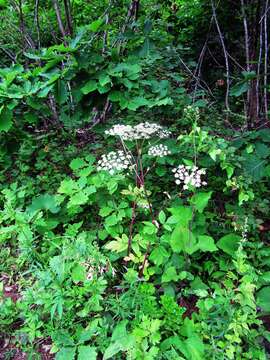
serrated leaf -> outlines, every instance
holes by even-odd
[[[137,97],[135,98],[130,101],[129,101],[127,106],[129,110],[131,110],[135,111],[140,107],[144,106],[149,105],[149,101],[146,99],[142,97]]]
[[[74,360],[75,358],[76,349],[75,347],[69,348],[64,348],[59,351],[56,355],[56,360]]]
[[[12,126],[12,111],[8,109],[3,106],[0,109],[0,131],[2,131],[7,132]]]
[[[73,159],[70,164],[70,168],[74,171],[75,171],[84,167],[88,165],[87,164],[84,160],[85,159],[79,158],[75,158],[77,159]]]
[[[169,254],[165,248],[163,246],[159,245],[158,247],[153,250],[149,258],[155,265],[159,266],[164,263],[165,260],[169,258]]]
[[[95,347],[87,346],[79,346],[78,349],[78,360],[96,360],[97,356],[96,348]]]
[[[109,207],[102,207],[99,212],[99,215],[102,217],[107,217],[110,213],[114,211],[115,210]]]
[[[167,268],[164,273],[162,277],[162,283],[164,283],[174,281],[174,282],[178,281],[179,277],[176,272],[176,271],[175,267],[171,266],[172,267]]]
[[[113,356],[120,352],[121,350],[122,352],[122,345],[116,342],[109,345],[109,346],[106,350],[103,356],[103,360],[107,360],[108,359],[113,358]]]
[[[73,282],[77,283],[79,282],[83,282],[86,278],[86,271],[84,266],[83,265],[77,264],[72,270],[71,275],[71,279],[72,277]]]
[[[103,87],[111,82],[110,76],[105,72],[102,72],[99,77],[99,82],[102,87]]]
[[[86,95],[96,90],[98,86],[98,84],[95,80],[91,80],[89,81],[81,88],[81,92],[85,95]]]
[[[68,202],[68,207],[74,206],[78,206],[86,204],[88,201],[88,197],[84,192],[80,192],[75,194],[70,198],[69,204]]]

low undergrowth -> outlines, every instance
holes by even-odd
[[[48,132],[43,136],[30,135],[11,152],[3,150],[1,156],[2,170],[1,177],[7,186],[2,186],[0,220],[1,268],[0,333],[6,359],[17,346],[28,359],[44,358],[44,346],[47,355],[58,360],[87,359],[184,359],[189,360],[212,359],[266,359],[270,341],[268,317],[270,310],[270,257],[268,232],[269,184],[270,130],[263,130],[224,138],[210,133],[208,129],[201,126],[199,109],[187,106],[181,121],[192,124],[190,130],[179,133],[152,122],[109,125],[105,132],[103,124],[97,131],[98,141],[90,141],[81,149],[64,133],[56,138]],[[9,143],[6,139],[2,149],[8,149]]]

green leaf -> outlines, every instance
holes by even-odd
[[[129,110],[131,110],[135,111],[140,107],[144,106],[149,105],[149,101],[146,99],[142,97],[137,97],[128,102],[128,106],[127,106]]]
[[[165,248],[163,246],[159,245],[158,247],[153,250],[149,258],[155,265],[159,266],[165,262],[165,260],[169,258],[169,254]]]
[[[82,282],[86,279],[86,271],[84,266],[79,264],[77,264],[73,269],[71,275],[73,282],[77,283]]]
[[[191,204],[193,204],[194,205],[196,210],[200,213],[202,213],[205,208],[206,207],[208,203],[210,198],[211,198],[212,192],[200,192],[196,194],[191,198]]]
[[[83,205],[87,203],[88,201],[88,197],[85,193],[81,192],[79,193],[77,193],[71,197],[69,203],[68,202],[68,207],[75,206]]]
[[[95,347],[87,346],[79,346],[78,349],[78,360],[96,360],[97,356],[96,348]]]
[[[172,267],[167,268],[164,273],[162,277],[162,283],[164,283],[174,281],[174,282],[178,281],[179,277],[176,272],[176,271],[175,267],[171,266]]]
[[[239,243],[241,239],[242,238],[238,235],[232,233],[222,237],[217,243],[217,247],[224,251],[226,253],[232,256],[234,256],[239,246]]]
[[[178,253],[182,251],[187,253],[191,255],[193,253],[197,250],[196,241],[195,237],[188,227],[178,224],[173,231],[170,239],[170,243],[172,248],[174,252]]]
[[[44,194],[32,200],[32,204],[28,207],[28,211],[30,212],[34,212],[40,210],[44,210],[49,211],[54,214],[58,213],[60,210],[56,203],[54,195]]]
[[[74,171],[75,171],[84,167],[88,165],[87,164],[84,160],[85,159],[80,158],[76,158],[72,160],[70,164],[70,168]]]
[[[249,84],[247,82],[243,82],[238,84],[237,84],[231,89],[230,94],[231,96],[238,97],[245,93],[246,93],[249,88]]]
[[[260,290],[257,293],[257,297],[256,295],[257,301],[257,303],[259,307],[261,307],[264,312],[270,313],[270,286],[265,286],[267,287],[264,287]]]
[[[99,212],[99,215],[102,217],[106,217],[114,211],[115,210],[109,207],[102,207]]]
[[[0,108],[0,131],[2,131],[7,132],[12,126],[12,111],[7,108],[3,106],[1,107]]]
[[[183,345],[182,352],[186,357],[187,359],[192,360],[205,360],[204,351],[204,345],[200,338],[198,336],[194,335],[191,337],[190,337],[183,342]]]
[[[75,358],[76,349],[75,347],[69,348],[64,348],[59,351],[56,355],[56,360],[74,360]]]
[[[102,18],[100,19],[98,19],[94,21],[89,25],[88,26],[87,28],[91,31],[93,32],[97,32],[104,22],[104,19]]]
[[[122,238],[119,237],[118,236],[116,241],[112,241],[106,244],[105,247],[106,249],[114,251],[120,253],[127,250],[128,246],[128,237],[124,234],[123,233]]]
[[[203,235],[202,236],[198,236],[198,241],[197,245],[200,250],[204,252],[213,252],[218,250],[218,248],[216,246],[213,238],[209,236]]]
[[[92,92],[96,90],[98,86],[97,82],[95,80],[91,80],[89,81],[81,88],[81,92],[85,95],[87,95],[87,94]]]
[[[99,77],[99,82],[102,87],[103,87],[111,82],[110,76],[105,72],[102,72]]]
[[[109,346],[106,350],[103,356],[103,360],[109,359],[113,357],[115,355],[121,351],[122,351],[122,345],[116,342],[109,345]]]
[[[166,220],[166,216],[164,212],[165,211],[160,211],[159,215],[158,216],[159,220],[161,224],[164,224]]]
[[[178,223],[186,227],[188,227],[189,223],[191,220],[193,215],[192,210],[192,209],[193,208],[189,207],[180,206],[178,207],[169,208],[168,210],[171,212],[172,216],[170,219],[170,223]]]

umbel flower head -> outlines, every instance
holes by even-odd
[[[119,171],[121,171],[128,168],[131,164],[131,155],[123,153],[125,152],[121,150],[117,151],[113,151],[107,154],[103,154],[98,162],[97,170],[100,171],[104,170],[108,171],[112,175]]]
[[[156,157],[163,157],[168,155],[172,153],[171,152],[166,145],[161,144],[159,145],[151,146],[148,151],[148,155]]]
[[[191,186],[197,188],[207,185],[207,183],[206,182],[202,180],[202,176],[206,174],[206,172],[204,169],[200,169],[196,166],[188,166],[180,165],[172,170],[174,174],[175,179],[175,183],[178,185],[183,185],[183,189],[186,190]]]
[[[106,130],[105,133],[112,136],[119,136],[123,140],[128,140],[133,141],[131,140],[149,139],[153,137],[165,138],[170,136],[170,132],[162,127],[161,125],[147,122],[143,122],[136,125],[135,126],[118,124],[113,126],[110,130]]]

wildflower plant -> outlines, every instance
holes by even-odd
[[[97,171],[106,170],[112,175],[118,172],[126,171],[126,175],[132,175],[135,180],[135,186],[123,191],[122,195],[131,196],[133,200],[132,211],[132,219],[130,225],[128,247],[127,251],[130,256],[133,228],[135,222],[136,212],[137,208],[150,212],[152,219],[152,223],[156,224],[153,213],[152,205],[149,199],[151,192],[146,189],[145,184],[145,180],[147,175],[151,169],[144,166],[143,159],[144,155],[154,159],[153,167],[157,158],[162,158],[171,154],[171,152],[167,146],[163,144],[154,144],[154,142],[170,137],[171,132],[158,124],[147,122],[143,122],[133,126],[120,124],[115,125],[110,129],[105,132],[106,135],[113,136],[119,139],[123,150],[112,151],[107,154],[103,154],[97,165]],[[141,270],[143,272],[149,251],[146,251],[145,258]],[[135,152],[131,150],[135,148]]]

